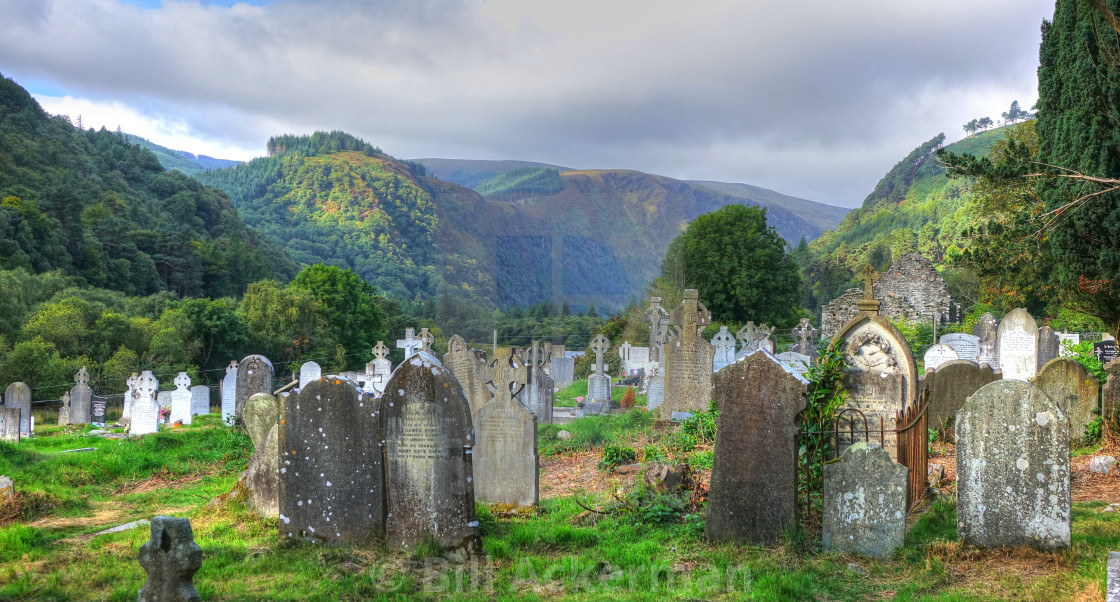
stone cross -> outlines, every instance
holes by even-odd
[[[200,596],[193,583],[193,576],[200,569],[202,561],[202,549],[194,542],[190,519],[164,516],[155,516],[151,522],[151,535],[149,541],[142,545],[139,551],[139,561],[147,574],[147,582],[139,591],[138,602],[201,601]]]
[[[877,271],[869,264],[865,264],[863,268],[856,274],[856,278],[864,283],[864,294],[862,299],[857,302],[857,306],[860,311],[877,313],[880,306],[880,302],[874,299],[873,285],[881,278],[881,274]]]
[[[701,331],[711,322],[711,314],[703,304],[699,302],[697,289],[686,289],[681,306],[672,313],[670,322],[681,327],[681,339],[686,342],[690,342],[696,339]]]
[[[173,381],[176,386],[178,390],[185,390],[190,387],[191,383],[191,379],[186,372],[180,372]]]
[[[499,349],[496,356],[489,366],[491,378],[490,382],[495,388],[493,400],[498,404],[504,404],[513,403],[513,399],[524,387],[528,379],[528,368],[514,356],[511,349],[505,348]]]
[[[546,344],[543,348],[538,341],[531,341],[529,366],[532,368],[539,368],[544,370],[548,367],[551,358],[550,345]]]
[[[669,316],[667,311],[661,307],[662,297],[650,297],[650,307],[644,312],[644,322],[649,324],[650,328],[649,355],[650,362],[656,362],[660,361],[660,348],[664,341],[663,336],[669,320]]]
[[[377,345],[370,351],[375,359],[385,359],[388,355],[390,351],[385,345],[383,341],[378,341]]]
[[[76,374],[74,378],[76,385],[88,385],[89,379],[89,375],[87,370],[84,365]]]
[[[593,339],[591,346],[592,351],[596,354],[595,367],[595,373],[600,375],[605,373],[604,366],[604,354],[610,347],[610,342],[604,335],[600,334]]]
[[[136,385],[136,391],[140,396],[153,398],[158,390],[159,384],[158,379],[153,375],[151,371],[146,370],[137,378]]]
[[[420,337],[419,339],[420,351],[431,352],[431,346],[434,342],[434,336],[430,333],[427,327],[421,329]]]
[[[404,350],[405,356],[406,359],[415,353],[420,341],[415,338],[415,329],[411,327],[406,328],[405,338],[396,340],[396,347]]]
[[[61,405],[60,407],[58,421],[58,426],[65,426],[70,424],[69,419],[71,404],[71,397],[69,392],[64,392],[60,398]]]
[[[809,318],[802,318],[798,327],[793,329],[792,333],[796,343],[797,351],[805,355],[815,355],[815,345],[819,331],[811,326]]]

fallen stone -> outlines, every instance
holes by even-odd
[[[929,463],[927,470],[927,478],[930,489],[939,489],[941,483],[945,477],[945,472],[944,467],[939,464]]]
[[[67,450],[63,450],[61,453],[86,452],[87,451],[95,451],[98,449],[93,447],[86,448],[82,448]]]
[[[563,441],[570,441],[573,437],[572,433],[566,430],[561,430],[556,434],[556,438]]]
[[[1095,473],[1109,475],[1116,469],[1117,463],[1116,457],[1105,455],[1103,456],[1096,456],[1091,459],[1089,465],[1089,470]]]
[[[691,412],[674,411],[671,414],[670,420],[673,422],[682,422],[694,416]]]
[[[1113,503],[1109,505],[1100,511],[1102,513],[1113,513],[1117,512],[1120,507],[1120,504]]]
[[[661,493],[676,491],[686,483],[690,474],[689,466],[685,464],[671,465],[660,463],[651,463],[646,466],[644,481],[651,489]]]
[[[147,575],[147,582],[139,591],[137,602],[154,602],[201,601],[200,596],[193,583],[193,577],[202,565],[202,549],[193,541],[193,533],[189,519],[162,516],[152,518],[150,539],[139,549],[139,560]]]
[[[106,529],[93,534],[93,536],[97,536],[121,532],[145,526],[150,525],[151,521],[144,519],[134,521]]]

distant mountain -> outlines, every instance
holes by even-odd
[[[433,176],[446,182],[450,182],[464,187],[474,189],[481,183],[511,171],[523,168],[554,168],[560,171],[570,171],[567,167],[527,161],[505,160],[474,160],[431,158],[423,158],[412,160],[425,166]]]
[[[213,169],[223,169],[244,163],[240,161],[213,158],[205,155],[195,155],[189,152],[167,148],[151,142],[146,139],[130,134],[124,134],[127,140],[151,151],[166,170],[178,170],[187,175],[194,175],[202,171]]]
[[[731,183],[693,180],[688,183],[710,189],[729,196],[746,200],[762,206],[783,208],[824,230],[835,228],[851,209],[821,203],[790,196],[771,190],[743,183]]]

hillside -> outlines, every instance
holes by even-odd
[[[710,189],[725,195],[746,200],[754,204],[769,207],[777,207],[787,210],[813,224],[823,231],[834,228],[839,224],[850,209],[826,204],[790,196],[768,189],[743,183],[731,183],[711,181],[688,181],[689,184]]]
[[[202,171],[213,169],[223,169],[243,163],[239,161],[213,158],[205,155],[195,155],[186,151],[176,150],[161,146],[135,135],[125,134],[127,141],[140,146],[152,152],[167,171],[176,170],[188,175],[194,175]]]
[[[49,116],[29,94],[15,82],[0,75],[0,269],[22,268],[39,273],[57,269],[82,278],[90,285],[142,296],[167,289],[181,296],[224,296],[241,294],[249,282],[266,277],[291,278],[297,268],[280,248],[243,223],[226,196],[179,173],[166,171],[151,152],[110,131],[78,130],[65,117]]]
[[[429,158],[414,159],[428,169],[431,175],[441,180],[459,185],[468,188],[474,189],[481,183],[516,169],[545,167],[554,168],[560,171],[567,171],[571,168],[547,164],[527,161],[505,160],[472,160]]]

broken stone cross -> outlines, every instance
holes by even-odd
[[[200,596],[193,583],[193,577],[202,565],[202,549],[194,542],[190,519],[161,516],[152,518],[150,540],[140,547],[139,560],[148,577],[147,582],[139,591],[138,602],[201,601]]]

